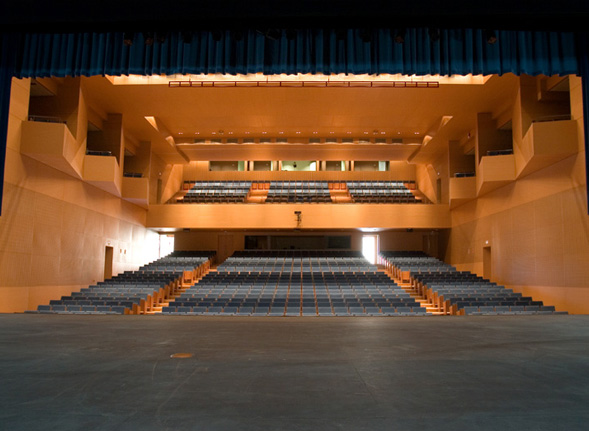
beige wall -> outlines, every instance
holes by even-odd
[[[3,200],[0,223],[0,312],[22,312],[103,279],[105,245],[110,244],[114,249],[113,274],[136,268],[143,263],[156,258],[158,251],[158,234],[144,228],[146,211],[84,182],[25,156],[20,153],[20,136],[21,122],[28,117],[29,80],[14,80],[13,83],[10,112]]]
[[[475,200],[451,210],[452,228],[446,251],[446,260],[461,269],[483,274],[483,247],[490,246],[492,258],[492,280],[549,304],[556,305],[558,310],[566,310],[572,313],[589,313],[589,222],[585,173],[585,154],[583,150],[582,105],[580,97],[580,79],[571,77],[571,97],[572,117],[578,121],[579,135],[579,153],[509,184]]]

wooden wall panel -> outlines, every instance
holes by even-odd
[[[130,269],[135,269],[150,258],[154,259],[158,251],[158,236],[155,232],[145,229],[146,211],[68,175],[20,154],[19,149],[20,139],[18,130],[19,122],[27,118],[28,90],[22,82],[16,81],[11,101],[9,140],[7,147],[3,206],[0,218],[0,296],[0,312],[21,312],[101,280],[104,266],[104,247],[109,240],[117,250],[123,249],[127,252],[115,254],[114,273]]]

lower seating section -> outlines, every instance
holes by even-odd
[[[143,266],[137,271],[128,271],[104,281],[72,293],[57,300],[52,300],[49,305],[40,305],[37,310],[30,312],[65,314],[146,314],[153,306],[161,303],[172,295],[177,293],[184,281],[192,282],[207,270],[214,252],[175,252],[170,255]]]
[[[404,181],[348,181],[347,185],[350,194],[354,202],[359,203],[422,203],[423,200],[416,198]]]
[[[270,203],[330,203],[331,199],[329,189],[329,183],[326,181],[271,181],[267,197],[265,202]]]
[[[461,315],[503,315],[526,314],[568,314],[565,312],[557,312],[553,306],[545,306],[542,301],[535,301],[531,297],[527,297],[467,271],[458,271],[453,267],[439,260],[420,253],[411,252],[407,253],[383,252],[380,257],[391,269],[396,276],[400,275],[403,279],[409,278],[413,288],[423,297],[435,304],[446,314]]]
[[[185,187],[190,186],[185,196],[176,200],[177,203],[243,203],[249,192],[252,184],[251,181],[195,181],[197,182],[185,183]]]
[[[376,272],[377,267],[371,264],[358,252],[322,252],[270,251],[255,251],[251,252],[237,252],[218,267],[218,271],[227,272],[248,272],[252,271],[269,272],[304,273],[311,272]]]
[[[249,257],[247,252],[237,253],[219,266],[217,272],[211,272],[162,310],[164,314],[267,316],[424,316],[427,312],[411,296],[398,286],[384,272],[377,272],[376,268],[354,252],[334,253],[308,253],[302,258],[300,252],[284,252],[253,252]]]

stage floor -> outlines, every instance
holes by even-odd
[[[99,316],[4,314],[0,316],[0,430],[201,430],[206,431],[275,430],[586,430],[589,422],[589,316],[360,317],[340,318],[303,317],[287,318],[155,316]],[[171,358],[178,353],[190,353],[190,358]]]

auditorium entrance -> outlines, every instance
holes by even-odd
[[[364,235],[362,238],[362,253],[365,258],[372,264],[376,264],[377,258],[379,251],[378,247],[379,243],[379,239],[378,235]]]

